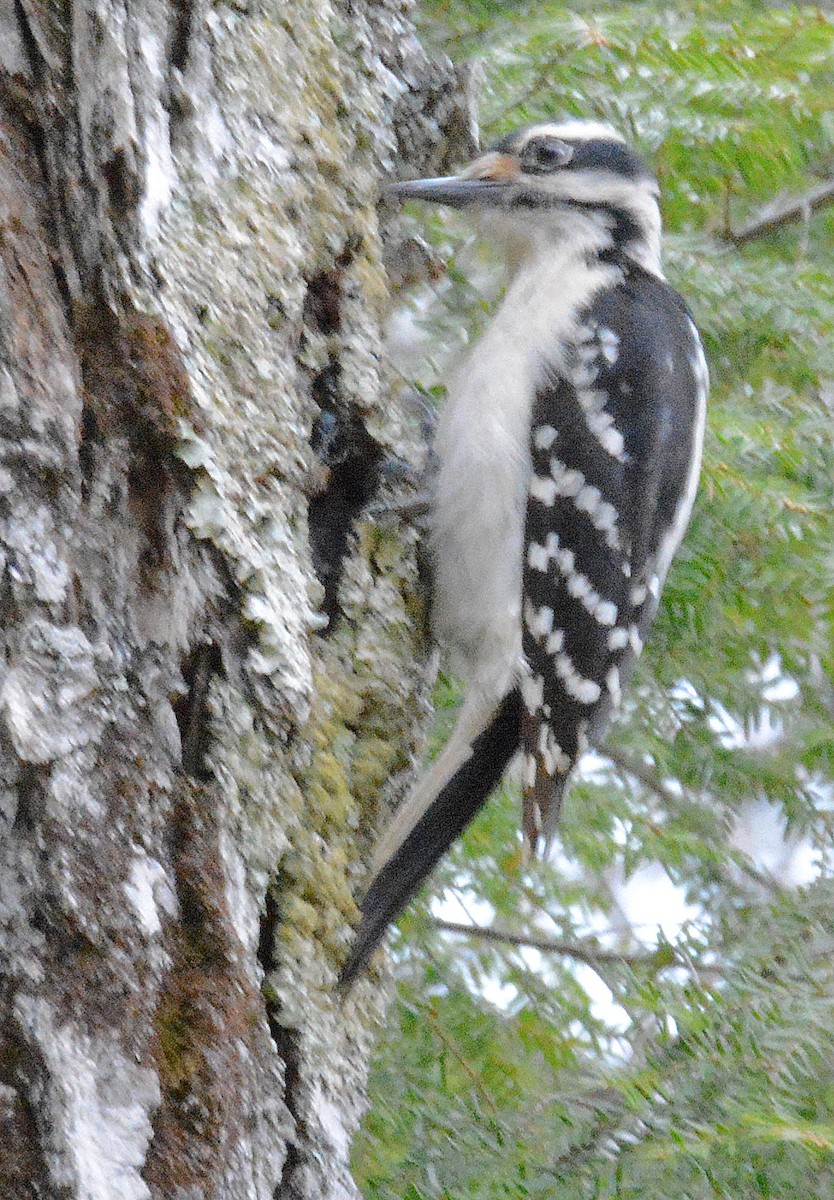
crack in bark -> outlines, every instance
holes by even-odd
[[[51,766],[21,762],[16,786],[17,796],[17,805],[12,828],[18,833],[30,834],[34,832],[43,814],[44,800],[44,790],[49,777]]]
[[[32,74],[34,84],[22,117],[27,127],[44,189],[51,202],[41,206],[41,220],[54,249],[49,258],[58,292],[68,323],[72,322],[72,297],[68,279],[60,258],[59,248],[61,243],[60,233],[55,213],[67,226],[69,218],[61,190],[51,187],[51,175],[46,135],[42,119],[38,117],[39,97],[45,94],[47,66],[44,60],[25,7],[22,0],[14,0],[14,9],[24,49]]]
[[[273,1193],[273,1200],[304,1200],[293,1184],[293,1177],[297,1168],[303,1164],[305,1158],[301,1145],[305,1130],[305,1125],[299,1110],[297,1095],[301,1080],[302,1056],[296,1031],[279,1026],[271,1019],[270,1026],[278,1053],[285,1065],[284,1084],[284,1103],[295,1124],[295,1136],[288,1142],[286,1155],[279,1180]]]
[[[303,1145],[305,1126],[298,1100],[303,1058],[299,1044],[298,1032],[280,1024],[273,1002],[268,995],[264,994],[265,1011],[270,1035],[277,1054],[284,1065],[284,1079],[283,1100],[294,1126],[294,1135],[288,1139],[286,1155],[278,1182],[273,1193],[273,1200],[293,1200],[296,1193],[291,1180],[295,1171],[304,1161]],[[270,887],[267,891],[261,918],[257,955],[266,980],[275,965],[275,936],[281,919],[279,905],[274,888]]]
[[[173,26],[170,54],[170,62],[172,67],[181,71],[185,69],[189,52],[195,8],[194,0],[172,0]]]
[[[46,1194],[49,1178],[43,1148],[43,1135],[38,1118],[38,1109],[30,1097],[39,1091],[46,1076],[44,1065],[27,1041],[8,1023],[0,1040],[0,1163],[0,1193],[9,1200],[36,1200]]]
[[[354,408],[345,406],[340,393],[341,369],[337,361],[332,361],[313,380],[312,391],[320,410],[313,435],[313,449],[325,469],[326,483],[309,504],[308,517],[313,565],[325,592],[322,610],[329,620],[328,632],[332,632],[340,612],[338,594],[343,562],[348,552],[350,536],[355,520],[375,495],[380,479],[381,448],[368,433]]]
[[[206,762],[207,751],[211,740],[209,700],[209,691],[212,677],[221,673],[222,667],[220,650],[214,643],[204,643],[196,648],[182,664],[181,669],[187,688],[187,693],[172,705],[181,736],[183,769],[187,775],[204,782],[212,779],[212,773]]]
[[[321,271],[308,281],[303,308],[303,325],[309,336],[327,339],[332,346],[326,364],[313,376],[310,384],[312,397],[320,410],[313,429],[311,444],[320,469],[316,489],[309,502],[308,521],[313,567],[324,588],[322,611],[328,620],[327,632],[332,632],[340,613],[338,594],[343,562],[348,552],[349,540],[355,520],[375,495],[379,483],[382,448],[369,434],[355,405],[344,393],[338,340],[342,330],[345,275],[361,247],[361,239],[350,237],[329,269]]]

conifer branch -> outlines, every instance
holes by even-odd
[[[763,237],[784,226],[806,220],[811,212],[834,203],[834,179],[829,179],[809,190],[799,197],[777,197],[762,208],[757,214],[736,230],[729,229],[725,236],[736,246],[744,245]]]

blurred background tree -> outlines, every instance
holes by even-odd
[[[483,141],[529,121],[568,114],[609,120],[646,153],[662,182],[667,276],[685,294],[704,336],[713,383],[703,479],[691,528],[670,577],[649,645],[603,756],[589,756],[566,804],[558,848],[549,864],[525,865],[520,852],[518,798],[511,785],[487,807],[401,922],[393,940],[397,992],[371,1080],[372,1107],[354,1159],[366,1200],[484,1200],[499,1197],[830,1197],[834,1188],[834,858],[832,578],[834,574],[834,213],[824,188],[834,175],[834,25],[824,10],[751,3],[619,4],[577,14],[558,5],[487,0],[425,0],[423,38],[457,60],[484,59]],[[442,211],[419,214],[446,274],[409,292],[392,323],[392,354],[408,384],[438,395],[451,363],[480,327],[499,290],[494,270],[466,224]],[[453,682],[440,681],[438,726],[456,697]],[[788,195],[801,203],[773,210]]]

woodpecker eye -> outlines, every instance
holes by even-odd
[[[524,149],[521,156],[521,166],[527,173],[546,173],[556,170],[565,165],[571,160],[574,154],[574,148],[569,144],[555,138],[542,138],[531,141]]]

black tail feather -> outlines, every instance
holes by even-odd
[[[364,968],[391,923],[410,900],[447,849],[472,820],[498,784],[505,769],[519,745],[521,715],[523,707],[519,690],[515,689],[504,698],[489,725],[474,740],[471,755],[439,793],[431,806],[390,860],[373,880],[361,904],[362,917],[351,953],[340,974],[340,987],[347,991]]]

